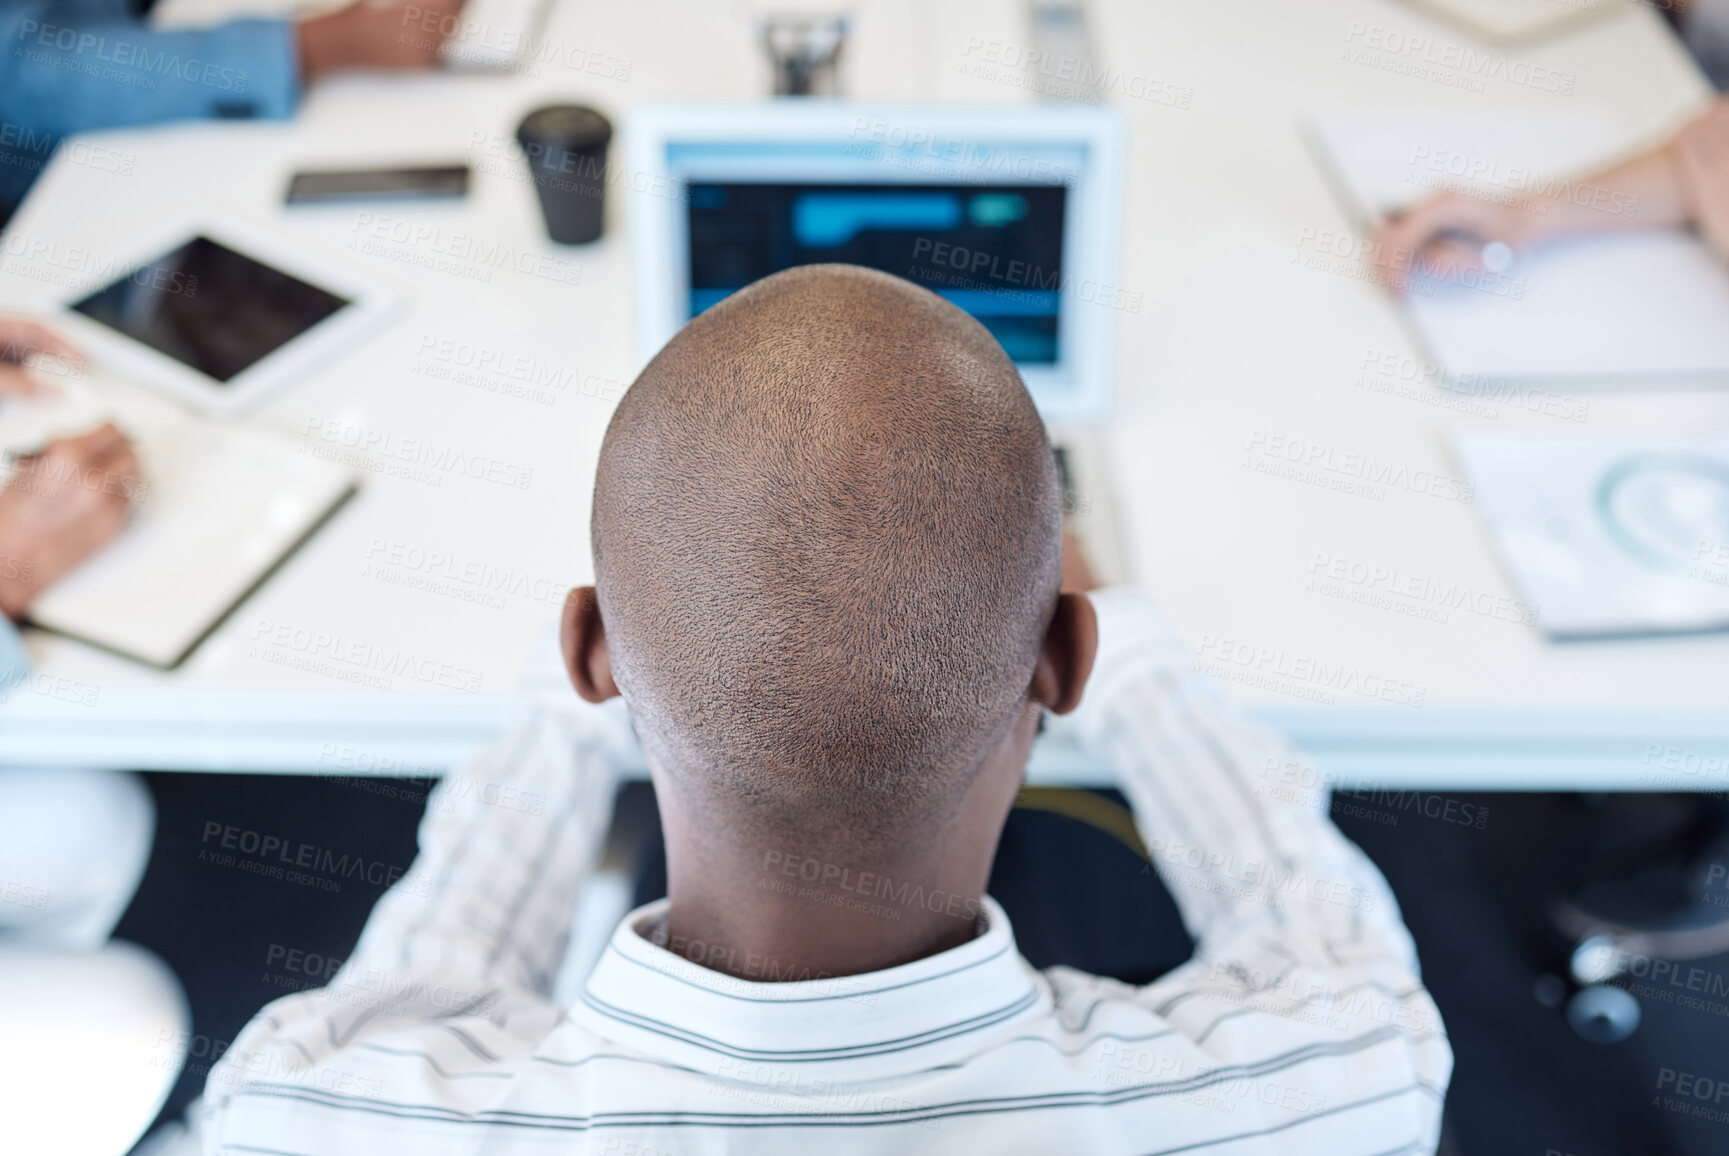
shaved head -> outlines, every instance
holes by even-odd
[[[798,267],[757,282],[697,317],[664,347],[625,394],[606,433],[595,492],[592,531],[599,607],[612,669],[649,756],[670,783],[727,811],[725,817],[868,837],[946,815],[1028,703],[1028,689],[1059,588],[1061,509],[1055,466],[1044,427],[1011,361],[981,324],[941,298],[900,279],[848,265]]]

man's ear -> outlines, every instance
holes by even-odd
[[[1098,633],[1096,614],[1089,599],[1083,593],[1062,593],[1044,639],[1029,691],[1031,699],[1056,714],[1067,714],[1078,706],[1097,653]]]
[[[561,651],[571,683],[580,697],[588,702],[597,704],[619,695],[619,689],[614,680],[595,588],[591,585],[571,589],[565,601],[561,622],[560,639]]]

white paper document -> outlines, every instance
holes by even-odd
[[[1566,387],[1654,387],[1729,383],[1729,266],[1688,230],[1638,228],[1557,238],[1522,252],[1504,272],[1473,270],[1450,279],[1416,277],[1403,302],[1417,336],[1450,384],[1477,387],[1496,384]],[[1503,118],[1429,117],[1320,119],[1311,126],[1311,139],[1326,170],[1365,236],[1374,223],[1445,188],[1467,188],[1507,204],[1549,194],[1591,206],[1619,225],[1638,218],[1639,204],[1579,177],[1614,156],[1617,137],[1603,119],[1582,113]]]
[[[1475,489],[1477,506],[1522,597],[1534,606],[1540,628],[1554,639],[1729,629],[1729,430],[1689,438],[1601,437],[1474,432],[1459,435],[1456,453]]]

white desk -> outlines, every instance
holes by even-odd
[[[1295,131],[1301,116],[1318,111],[1603,107],[1634,141],[1667,125],[1705,91],[1657,18],[1633,5],[1553,44],[1509,51],[1482,45],[1388,0],[1263,0],[1228,6],[1098,0],[1093,33],[1122,90],[1133,133],[1121,284],[1143,303],[1119,318],[1119,413],[1109,432],[1130,566],[1213,667],[1343,781],[1446,788],[1729,787],[1729,637],[1548,646],[1527,626],[1463,608],[1435,621],[1307,590],[1318,557],[1350,559],[1495,598],[1513,597],[1471,506],[1397,488],[1374,500],[1262,474],[1243,465],[1253,437],[1286,436],[1453,475],[1445,437],[1469,426],[1593,431],[1729,425],[1729,394],[1590,395],[1583,423],[1503,405],[1460,412],[1429,384],[1379,391],[1356,384],[1369,351],[1412,352],[1394,308],[1345,261],[1323,270],[1297,263],[1313,233],[1348,229]],[[319,87],[292,124],[213,123],[102,136],[133,161],[127,174],[56,159],[0,243],[0,304],[33,305],[56,293],[55,279],[117,247],[136,222],[196,198],[315,244],[345,249],[413,288],[408,314],[357,352],[271,404],[258,418],[299,435],[340,427],[492,458],[533,476],[524,489],[459,477],[403,478],[373,454],[360,495],[173,675],[159,675],[61,639],[30,639],[42,675],[0,708],[0,762],[230,770],[435,773],[485,740],[515,706],[508,694],[536,637],[553,623],[563,587],[589,579],[586,518],[596,452],[614,397],[635,371],[624,219],[633,196],[614,186],[605,240],[571,251],[545,243],[532,192],[504,145],[523,111],[548,100],[585,100],[615,116],[649,99],[754,99],[768,79],[748,25],[729,4],[564,2],[549,27],[559,55],[512,76],[349,77]],[[1042,80],[1016,63],[1030,43],[1017,2],[860,4],[847,60],[850,95],[862,99],[1016,101]],[[474,195],[459,207],[283,210],[280,193],[296,166],[467,158],[477,167]],[[441,690],[436,676],[396,675],[379,691],[367,670],[327,659],[324,637],[479,675],[478,695]],[[1428,36],[1443,60],[1471,47],[1488,64],[1395,71],[1360,53],[1377,29]],[[1032,772],[1045,781],[1098,777],[1069,752],[1041,751]],[[482,353],[559,377],[562,388],[474,368]],[[1569,96],[1520,82],[1536,65],[1568,79]],[[1421,706],[1386,702],[1362,689],[1385,686]]]

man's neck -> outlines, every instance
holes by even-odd
[[[653,933],[656,942],[701,965],[749,980],[780,982],[862,974],[907,963],[963,945],[981,930],[984,893],[1002,830],[1018,788],[1038,722],[1039,708],[1029,706],[1003,743],[951,805],[925,809],[920,829],[901,828],[881,843],[796,820],[768,821],[739,815],[724,796],[693,801],[656,768],[655,781],[667,851],[669,906],[664,926]]]
[[[658,944],[700,965],[752,981],[785,982],[858,974],[900,965],[959,946],[976,936],[983,911],[981,898],[988,867],[940,860],[892,863],[855,854],[832,854],[818,847],[768,846],[757,848],[675,845],[669,841],[669,907],[664,926],[650,933]]]

